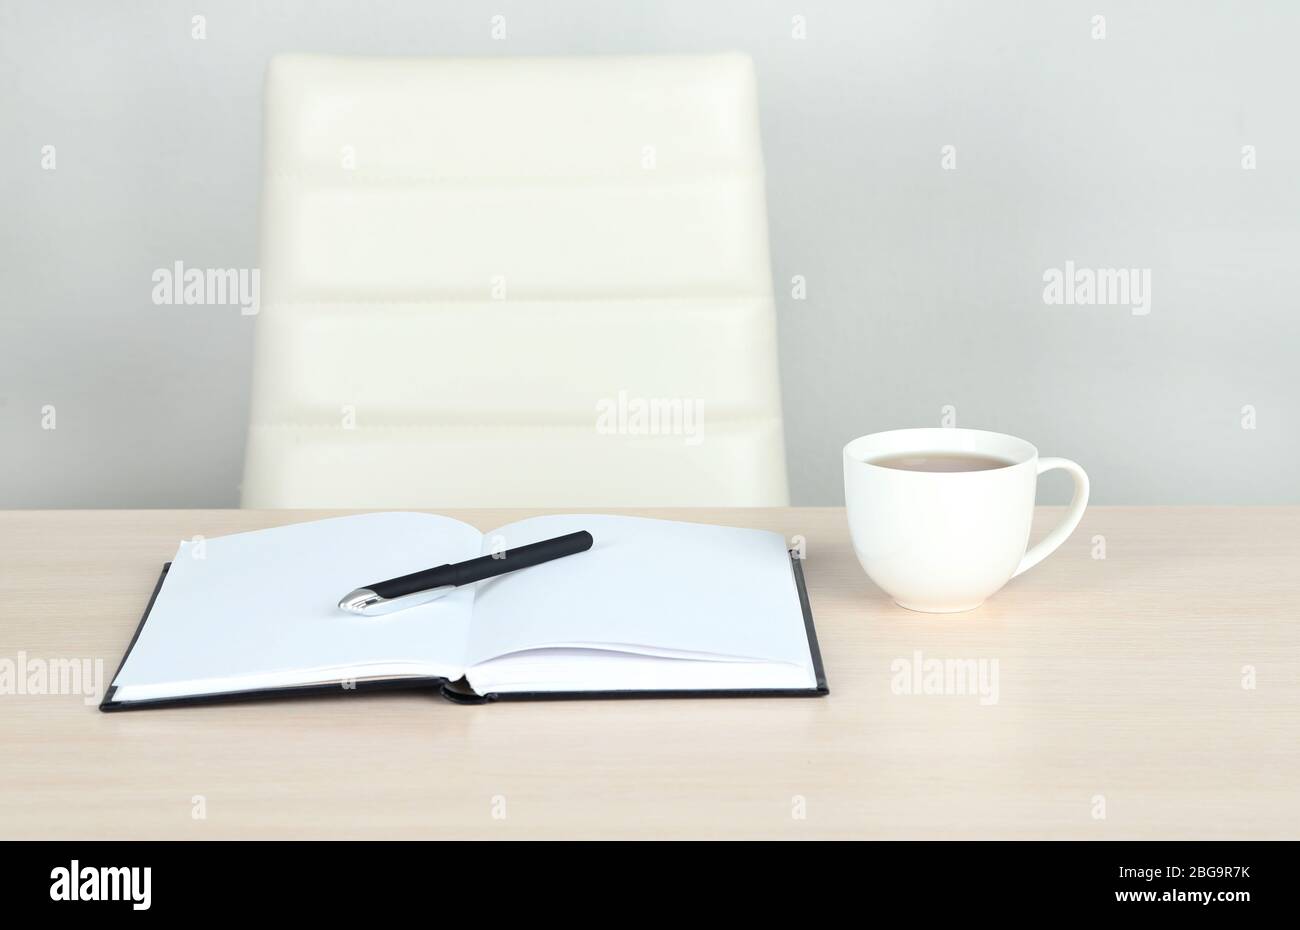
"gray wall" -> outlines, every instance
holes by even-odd
[[[552,0],[329,2],[116,3],[51,1],[0,6],[0,294],[0,507],[232,506],[237,504],[248,397],[252,320],[234,308],[154,306],[150,272],[179,260],[196,267],[255,266],[262,71],[269,55],[286,50],[375,55],[504,55],[748,51],[759,71],[792,491],[801,505],[840,502],[840,445],[863,432],[907,425],[939,425],[943,406],[955,406],[957,424],[1014,432],[1089,469],[1097,503],[1300,502],[1300,300],[1295,271],[1300,248],[1299,4],[1285,2],[895,3]],[[1043,273],[1068,261],[1092,268],[1150,268],[1151,313],[1141,317],[1120,306],[1046,306]],[[193,14],[207,15],[207,39],[191,38]],[[792,276],[806,276],[807,300],[790,298]],[[507,39],[492,40],[490,18],[505,15]],[[1045,484],[1043,500],[1060,500],[1064,478]],[[791,38],[793,15],[805,16],[807,39]],[[42,170],[44,145],[56,146],[56,170]],[[54,405],[57,429],[42,429],[42,406]],[[942,146],[956,146],[956,169],[941,166]],[[1257,168],[1242,169],[1244,145],[1255,146]],[[1105,39],[1092,38],[1095,14],[1105,15]],[[1254,407],[1255,429],[1242,428],[1245,406]]]

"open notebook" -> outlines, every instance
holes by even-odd
[[[446,516],[397,512],[350,516],[184,543],[165,571],[100,709],[108,710],[309,690],[344,692],[376,687],[432,687],[458,701],[532,698],[706,695],[812,695],[828,693],[800,568],[775,532],[616,516],[563,515],[529,518],[486,533]],[[580,530],[593,533],[591,550],[456,589],[442,599],[377,618],[345,613],[337,606],[341,595],[370,583]]]

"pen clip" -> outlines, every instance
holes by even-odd
[[[441,598],[454,589],[454,585],[445,585],[418,591],[395,598],[386,598],[367,588],[356,589],[341,599],[338,605],[343,611],[366,616],[378,616],[402,610]]]

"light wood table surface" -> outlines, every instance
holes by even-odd
[[[972,613],[922,616],[896,607],[860,573],[840,508],[627,511],[651,516],[766,528],[807,539],[805,570],[831,692],[827,698],[561,702],[456,706],[428,693],[375,694],[103,714],[76,695],[0,695],[0,837],[100,838],[381,837],[1288,838],[1300,838],[1300,508],[1092,508],[1064,547]],[[0,659],[98,658],[112,676],[158,575],[182,538],[217,535],[334,515],[293,511],[51,511],[0,513]],[[997,694],[902,694],[898,661],[908,667],[920,658],[997,661]],[[450,511],[486,530],[537,511]],[[1035,539],[1057,519],[1059,508],[1039,508]]]

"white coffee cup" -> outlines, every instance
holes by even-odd
[[[1060,546],[1079,524],[1089,498],[1089,480],[1080,465],[1064,458],[1040,458],[1034,445],[1009,435],[971,429],[921,428],[890,431],[863,436],[847,444],[843,452],[847,517],[855,553],[867,575],[902,607],[923,612],[955,612],[975,609],[1012,578],[1031,568]],[[1034,510],[1037,476],[1052,469],[1066,470],[1074,479],[1074,495],[1064,520],[1040,542],[1026,552]],[[982,470],[945,472],[905,470],[871,463],[897,455],[982,455],[1010,463]]]

